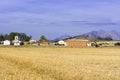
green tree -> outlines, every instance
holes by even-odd
[[[2,34],[0,34],[0,41],[4,41],[5,39],[4,35]]]
[[[10,41],[14,40],[14,37],[19,35],[17,34],[19,33],[11,32],[8,36],[8,40],[10,40]]]
[[[12,32],[9,34],[4,34],[6,35],[0,34],[0,41],[8,40],[13,41],[16,35],[17,36],[19,37],[19,40],[24,41],[29,41],[32,37],[33,36],[29,36],[24,33]]]
[[[32,37],[33,36],[28,36],[24,33],[20,33],[20,35],[19,36],[21,41],[29,41]]]
[[[19,36],[19,39],[22,41],[29,41],[32,37],[33,36],[28,36],[24,33],[12,32],[8,35],[8,40],[12,41],[12,39],[13,41],[15,36]]]
[[[48,39],[43,35],[41,36],[39,41],[46,41]]]
[[[8,34],[5,34],[4,37],[5,40],[8,40]]]

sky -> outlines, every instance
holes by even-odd
[[[35,39],[39,39],[41,35],[45,35],[48,39],[53,39],[58,37],[62,35],[67,35],[71,36],[78,35],[92,31],[100,30],[104,30],[108,31],[115,30],[119,32],[120,32],[120,4],[120,0],[0,0],[0,33],[5,34],[5,33],[16,32],[23,32],[27,34],[28,35],[32,35],[32,38]]]

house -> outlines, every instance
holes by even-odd
[[[60,45],[63,46],[67,46],[66,42],[62,40],[61,40],[57,42],[59,46]]]
[[[21,41],[15,41],[14,44],[14,46],[20,46]]]
[[[10,45],[10,41],[9,40],[5,40],[4,42],[3,40],[3,45]]]
[[[29,41],[30,45],[34,45],[38,42],[37,41],[33,39]]]
[[[66,42],[67,46],[74,47],[84,47],[91,46],[91,44],[88,40],[84,39],[68,39],[70,40],[66,40]]]

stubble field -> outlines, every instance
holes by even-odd
[[[0,80],[120,80],[120,48],[47,48],[49,47],[43,48],[32,48],[34,47],[26,48],[17,48],[14,47],[10,48],[0,48]]]

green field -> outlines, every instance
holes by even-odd
[[[120,48],[53,48],[47,48],[49,47],[43,48],[35,48],[31,47],[27,48],[19,48],[13,47],[9,48],[5,47],[7,48],[0,48],[0,80],[120,80]]]

